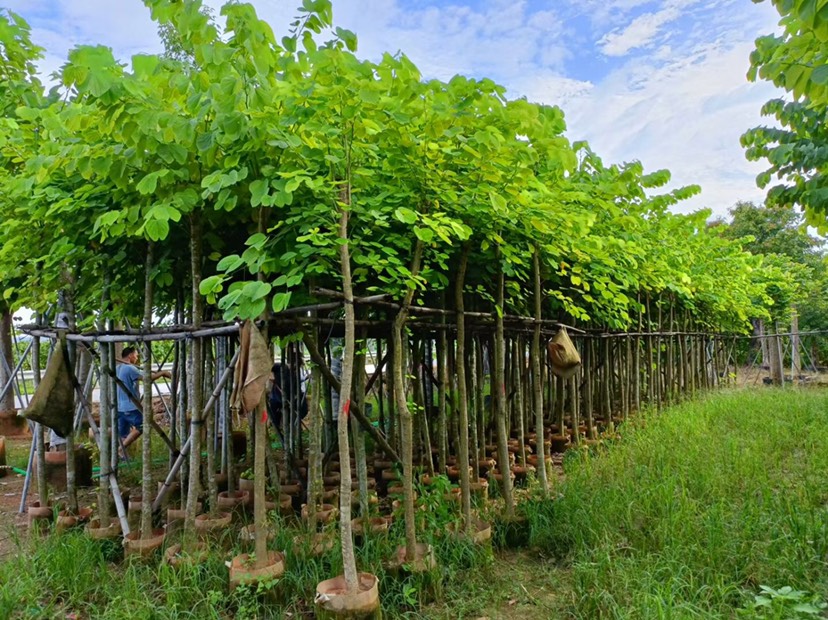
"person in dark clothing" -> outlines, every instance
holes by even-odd
[[[271,387],[267,402],[268,415],[277,430],[281,431],[282,423],[282,416],[285,409],[292,406],[293,411],[298,411],[300,419],[304,419],[308,411],[307,400],[301,373],[292,369],[290,365],[275,362],[271,370]]]

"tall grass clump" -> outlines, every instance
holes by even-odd
[[[726,391],[668,409],[661,416],[641,416],[635,425],[622,429],[623,439],[599,454],[582,451],[567,456],[559,499],[536,508],[531,515],[534,544],[566,560],[571,565],[573,589],[569,612],[579,618],[732,618],[737,609],[749,607],[761,586],[790,587],[824,599],[828,583],[828,392],[765,389],[757,391]]]

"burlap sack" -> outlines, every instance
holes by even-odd
[[[65,340],[62,338],[57,340],[56,344],[46,368],[45,374],[37,387],[28,407],[24,412],[25,417],[55,431],[58,436],[65,438],[72,430],[74,414],[74,384],[71,371],[69,367]]]
[[[260,404],[270,374],[272,362],[266,340],[252,322],[248,320],[242,327],[240,341],[240,352],[234,375],[234,389],[231,398],[231,405],[245,412],[251,412]]]
[[[569,337],[565,327],[561,327],[554,337],[549,341],[547,346],[549,362],[553,373],[557,376],[566,379],[572,377],[577,371],[581,364],[581,358],[576,348]]]

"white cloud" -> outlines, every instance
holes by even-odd
[[[744,42],[726,47],[714,44],[698,50],[688,58],[676,58],[667,66],[658,68],[646,60],[629,63],[581,97],[576,97],[566,108],[570,139],[586,139],[606,162],[640,160],[648,170],[667,168],[673,172],[672,188],[695,183],[702,186],[702,194],[680,205],[677,210],[684,212],[708,206],[721,215],[738,200],[761,200],[763,194],[755,185],[755,175],[762,169],[761,165],[747,162],[739,142],[740,135],[749,128],[765,122],[759,115],[761,104],[774,95],[773,87],[765,84],[749,84],[744,79],[751,43]]]
[[[603,53],[609,56],[623,56],[633,49],[644,47],[651,43],[657,36],[664,25],[678,18],[681,13],[677,8],[671,7],[655,13],[646,13],[634,19],[626,28],[609,33],[598,42]]]

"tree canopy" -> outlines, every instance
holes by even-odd
[[[196,233],[204,244],[200,290],[225,318],[250,318],[312,301],[313,286],[340,287],[338,219],[342,186],[349,186],[350,247],[355,294],[388,293],[398,297],[414,287],[425,304],[449,286],[464,243],[472,246],[466,283],[481,309],[492,309],[494,276],[501,267],[507,280],[506,311],[531,313],[533,251],[539,251],[549,314],[618,330],[636,325],[648,299],[669,301],[687,309],[700,324],[721,330],[744,329],[751,317],[765,316],[774,300],[768,291],[787,276],[705,225],[709,212],[678,216],[668,208],[699,191],[695,185],[658,194],[671,177],[666,169],[646,174],[640,163],[606,164],[583,142],[569,142],[561,108],[508,99],[503,88],[490,80],[457,76],[449,81],[425,80],[407,56],[386,54],[376,63],[356,56],[357,36],[334,25],[330,0],[303,0],[290,34],[279,41],[250,5],[232,2],[221,8],[223,32],[198,0],[144,0],[171,48],[164,55],[136,55],[125,65],[105,46],[78,46],[59,71],[60,88],[46,94],[34,68],[42,50],[30,42],[30,28],[20,16],[6,11],[0,18],[0,104],[0,272],[4,273],[2,296],[10,305],[44,309],[59,288],[73,287],[81,313],[89,323],[100,306],[104,276],[111,280],[111,315],[140,316],[143,260],[148,242],[154,244],[153,277],[159,314],[177,302],[193,278],[187,241]],[[411,268],[417,250],[423,258],[419,271]]]
[[[793,100],[773,99],[764,105],[761,114],[775,118],[779,126],[751,128],[742,138],[748,159],[755,161],[766,160],[771,166],[756,179],[761,188],[769,187],[774,177],[781,182],[769,188],[767,201],[770,206],[802,207],[810,224],[824,232],[828,213],[828,183],[826,179],[826,163],[828,156],[828,3],[816,0],[772,0],[781,17],[782,33],[757,38],[748,77],[752,81],[759,79],[768,80],[792,95]]]

